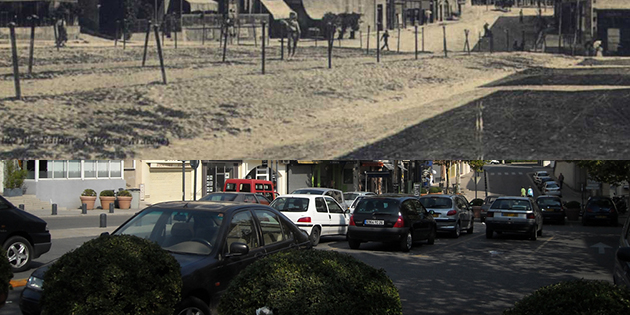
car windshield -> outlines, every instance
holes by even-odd
[[[358,197],[360,195],[357,193],[344,193],[343,195],[345,200],[348,201],[352,201]]]
[[[541,172],[538,172],[538,175],[536,175],[540,177],[544,176],[548,176],[548,173],[545,171]]]
[[[608,199],[595,199],[590,202],[589,201],[589,206],[592,206],[604,208],[611,208],[613,205],[612,201]]]
[[[363,198],[357,205],[355,209],[355,213],[381,213],[394,214],[399,212],[399,201],[392,199],[381,199]]]
[[[561,207],[561,201],[555,198],[540,198],[536,201],[540,208],[541,207]]]
[[[218,232],[223,220],[223,212],[218,212],[195,210],[151,209],[146,209],[129,221],[120,227],[114,234],[117,235],[132,235],[152,241],[156,243],[166,250],[172,252],[187,254],[207,255],[211,253],[213,247],[217,242]]]
[[[498,199],[492,204],[491,209],[500,210],[532,210],[531,206],[528,200],[518,199]]]
[[[202,201],[233,201],[236,199],[237,195],[235,194],[215,193],[204,196],[204,197],[198,200]]]
[[[300,189],[292,192],[291,194],[308,194],[319,195],[323,195],[325,191],[320,190],[306,189]]]
[[[432,197],[423,197],[419,199],[421,200],[420,201],[426,209],[447,209],[452,208],[452,201],[450,198]]]
[[[558,184],[557,184],[554,182],[550,183],[548,183],[546,184],[546,188],[559,188]]]
[[[288,197],[278,197],[269,205],[279,211],[288,212],[303,212],[307,211],[310,200],[308,198]]]

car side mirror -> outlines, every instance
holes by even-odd
[[[626,262],[630,262],[630,247],[622,247],[618,249],[617,254],[617,258],[621,260]]]
[[[430,210],[427,212],[431,215],[434,215],[435,214],[434,210]]]
[[[231,257],[240,256],[248,254],[249,250],[249,246],[243,243],[235,242],[230,245],[230,252],[224,257]]]

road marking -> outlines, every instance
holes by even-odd
[[[18,287],[22,287],[26,285],[27,281],[27,279],[21,279],[17,280],[12,280],[10,281],[10,285],[14,288]]]
[[[549,242],[556,236],[553,236],[550,238],[538,247],[534,252],[535,253],[537,252]]]
[[[598,248],[599,255],[600,254],[605,254],[605,249],[608,248],[613,248],[609,246],[600,242],[596,244],[589,247],[593,247]]]

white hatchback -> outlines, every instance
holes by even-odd
[[[272,207],[281,212],[299,227],[307,232],[310,237],[313,246],[318,244],[321,236],[336,235],[347,235],[349,216],[349,211],[343,209],[335,199],[329,196],[317,195],[295,194],[278,196],[270,205]]]

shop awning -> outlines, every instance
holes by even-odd
[[[594,9],[603,10],[630,10],[630,1],[626,0],[599,0],[593,3],[593,7]]]
[[[330,12],[336,14],[345,13],[345,8],[342,0],[302,0],[302,3],[307,14],[310,18],[314,20],[318,20],[322,19],[325,14]]]
[[[263,4],[272,15],[274,19],[278,20],[281,19],[287,19],[290,17],[290,13],[294,11],[282,0],[260,0]]]
[[[218,11],[218,3],[212,0],[184,0],[190,4],[191,8],[190,7],[191,12],[198,11]]]

